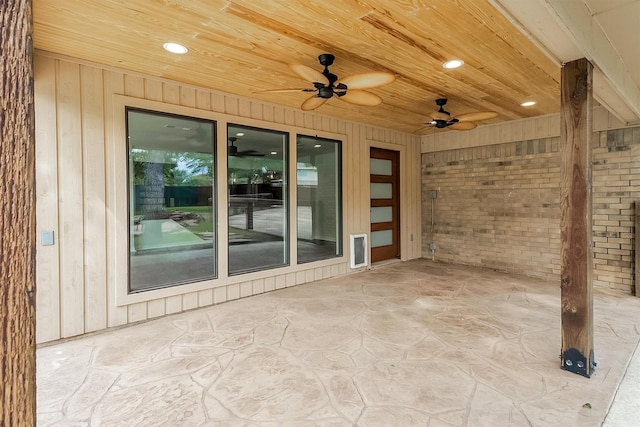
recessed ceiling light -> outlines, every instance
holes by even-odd
[[[464,61],[459,59],[453,59],[443,63],[443,67],[447,69],[453,69],[461,67],[464,63]]]
[[[323,145],[319,144],[316,144],[315,143],[314,148],[319,148]]]
[[[235,136],[241,137],[245,135],[244,133],[240,132],[239,132],[235,134],[237,135]]]
[[[163,48],[168,51],[172,53],[179,54],[184,54],[188,52],[188,49],[184,46],[180,44],[171,42],[168,42],[163,44]]]
[[[271,151],[271,153],[269,154],[274,155],[279,154],[275,151]]]
[[[520,105],[524,107],[528,107],[532,106],[536,104],[536,101],[527,101],[520,104]]]

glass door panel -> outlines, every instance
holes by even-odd
[[[393,185],[390,183],[371,183],[370,185],[371,199],[391,199],[393,196]]]
[[[371,207],[371,223],[375,223],[392,222],[393,220],[393,208],[390,206],[386,206],[382,207]]]
[[[393,230],[383,230],[381,231],[375,231],[371,232],[371,247],[374,248],[379,248],[377,247],[392,245],[393,243]]]
[[[387,159],[383,159],[371,158],[370,161],[370,173],[373,175],[378,175],[391,176],[393,168],[393,162]]]

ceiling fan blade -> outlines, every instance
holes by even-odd
[[[307,66],[300,64],[289,64],[289,68],[301,77],[306,80],[313,83],[317,82],[320,83],[327,84],[329,83],[326,77],[322,73]]]
[[[388,84],[394,81],[396,77],[393,74],[384,72],[370,72],[368,73],[364,73],[352,75],[339,80],[337,84],[341,83],[347,86],[348,89],[365,89],[372,88]]]
[[[314,95],[306,100],[305,100],[301,106],[301,109],[307,111],[314,110],[316,109],[322,105],[328,100],[325,98],[318,97]]]
[[[476,121],[486,120],[497,117],[498,113],[490,111],[486,111],[484,112],[478,112],[463,114],[456,117],[459,122],[463,122]]]
[[[451,118],[449,114],[444,113],[437,111],[435,112],[429,113],[429,117],[430,117],[435,120],[442,120],[449,121]]]
[[[373,106],[378,105],[382,102],[382,98],[375,94],[367,91],[361,90],[355,90],[349,89],[345,95],[338,97],[342,100],[356,105],[369,106]]]
[[[280,89],[264,90],[253,92],[256,93],[279,93],[298,92],[315,92],[318,90],[314,88],[293,88],[291,89]]]
[[[455,130],[471,130],[477,127],[477,125],[475,122],[467,121],[465,122],[457,122],[451,125],[447,126],[449,128]]]

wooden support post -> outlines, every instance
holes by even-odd
[[[3,76],[0,80],[0,377],[0,426],[32,426],[36,425],[35,348],[35,143],[33,67],[32,18],[32,0],[3,0],[0,10],[0,59]]]
[[[591,214],[591,142],[593,121],[592,114],[592,85],[593,65],[584,58],[567,63],[563,66],[561,74],[561,143],[563,144],[561,153],[561,184],[560,188],[561,202],[561,307],[562,331],[561,368],[588,377],[594,372],[595,364],[593,350],[593,308],[591,274],[592,263]]]
[[[636,281],[634,289],[635,296],[640,297],[640,200],[636,200],[634,205],[636,212],[636,219],[635,223],[636,231],[636,255],[634,259],[633,267],[636,272]]]

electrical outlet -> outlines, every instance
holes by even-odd
[[[41,242],[42,246],[47,246],[54,245],[54,231],[50,230],[45,230],[47,231],[42,231],[41,236]]]
[[[431,251],[435,251],[436,247],[436,246],[435,242],[430,242],[429,244],[429,248]]]
[[[430,193],[431,200],[432,199],[436,199],[437,197],[437,192],[436,190],[432,190]]]

